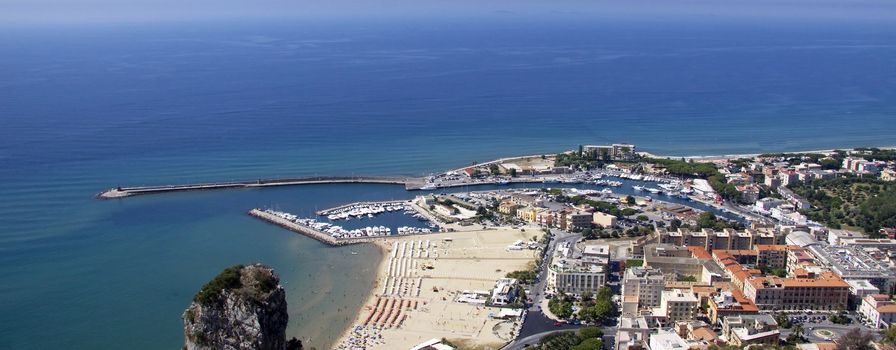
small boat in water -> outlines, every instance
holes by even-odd
[[[644,189],[644,187],[635,185],[636,186],[632,186],[632,188],[636,191],[643,191]]]
[[[546,179],[542,181],[542,183],[549,184],[555,184],[560,183],[560,180],[554,179]]]
[[[506,185],[510,184],[510,181],[508,180],[501,180],[496,183],[499,185]]]
[[[353,252],[352,250],[351,255],[358,255],[358,252],[354,251]]]

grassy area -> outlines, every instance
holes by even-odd
[[[818,180],[796,186],[790,187],[794,192],[802,196],[811,203],[812,208],[803,211],[809,218],[833,228],[840,228],[866,232],[873,235],[882,227],[896,227],[896,183],[882,181],[875,179],[852,177],[847,177],[828,180]]]
[[[626,260],[625,266],[628,267],[638,267],[643,266],[644,261],[642,260],[632,259],[628,259],[630,260]]]

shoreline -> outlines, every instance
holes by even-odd
[[[896,146],[859,146],[855,147],[838,148],[815,150],[785,151],[769,151],[758,153],[729,154],[717,155],[662,155],[651,153],[647,151],[636,152],[643,156],[653,158],[667,159],[682,158],[690,160],[700,161],[701,160],[706,161],[729,160],[743,158],[750,158],[757,157],[763,154],[793,154],[816,153],[831,153],[837,151],[848,151],[857,148],[876,148],[886,150],[892,150],[896,149]]]
[[[425,177],[415,176],[315,176],[313,177],[298,177],[278,179],[262,179],[241,181],[219,182],[150,186],[118,187],[108,189],[94,195],[95,198],[104,200],[113,199],[121,199],[134,196],[161,193],[222,189],[250,188],[322,184],[367,183],[404,185],[407,190],[422,190]],[[862,146],[858,147],[835,148],[818,150],[790,151],[771,151],[760,153],[726,154],[720,155],[664,155],[643,151],[636,152],[639,156],[664,159],[683,159],[707,162],[755,157],[764,154],[830,153],[836,151],[846,151],[858,148],[874,148],[890,150],[895,150],[896,146]],[[472,166],[480,166],[520,159],[524,159],[543,156],[540,154],[519,156],[504,157],[483,162],[478,162],[459,168],[443,171],[438,174],[457,172]],[[544,156],[555,156],[569,151],[554,153],[545,153]]]
[[[351,322],[339,335],[335,342],[329,345],[331,349],[335,348],[342,344],[351,334],[354,327],[363,321],[363,313],[368,306],[375,303],[377,296],[377,292],[386,276],[384,276],[386,264],[388,261],[388,249],[385,241],[378,240],[365,243],[371,244],[377,247],[381,254],[380,258],[377,264],[376,273],[373,284],[371,285],[366,297],[360,307],[355,312]]]

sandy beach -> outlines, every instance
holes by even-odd
[[[694,155],[682,156],[658,155],[647,152],[638,152],[641,156],[652,158],[664,158],[679,159],[683,158],[689,160],[709,162],[711,161],[732,160],[742,158],[751,158],[759,156],[762,154],[775,154],[782,153],[786,154],[807,153],[831,153],[840,150],[847,151],[853,148],[838,148],[836,149],[810,150],[800,151],[791,151],[769,152],[746,154],[714,155]],[[882,146],[876,148],[885,149],[896,149],[896,146]]]
[[[465,290],[491,291],[497,278],[503,278],[507,272],[524,269],[534,260],[536,253],[530,250],[508,250],[507,246],[518,240],[528,240],[543,233],[536,228],[521,229],[501,228],[485,230],[449,225],[459,231],[382,240],[373,243],[385,252],[378,265],[376,283],[371,289],[368,299],[358,314],[351,328],[344,332],[336,349],[408,349],[429,339],[444,338],[466,347],[480,349],[496,349],[511,339],[514,326],[513,322],[489,317],[490,314],[499,314],[501,309],[457,302],[453,300],[459,292]]]

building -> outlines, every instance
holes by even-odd
[[[674,332],[660,330],[658,333],[650,335],[649,346],[650,350],[690,350],[691,344],[683,339],[681,336]]]
[[[830,272],[824,272],[819,277],[812,276],[808,278],[781,278],[773,276],[749,278],[744,284],[744,294],[759,308],[765,310],[830,310],[847,309],[849,294],[849,285],[838,276]]]
[[[728,344],[742,347],[752,344],[763,344],[776,345],[779,343],[780,333],[777,322],[770,314],[753,314],[749,315],[729,316],[724,318],[722,327],[723,335],[728,339]]]
[[[692,257],[691,253],[687,248],[680,246],[668,244],[649,244],[644,246],[643,253],[644,265],[650,267],[660,269],[669,274],[685,275],[698,277],[702,276],[704,266],[702,261]]]
[[[896,181],[896,170],[889,168],[888,168],[881,171],[881,175],[880,179],[884,181]]]
[[[623,313],[635,315],[639,310],[656,307],[660,305],[661,295],[665,285],[665,276],[661,270],[648,267],[631,267],[626,270],[623,277],[622,287]]]
[[[567,242],[559,245],[555,252],[548,270],[547,287],[549,291],[580,295],[584,293],[595,293],[606,284],[606,260],[600,259],[595,253],[595,248],[590,249]],[[585,255],[585,250],[589,250],[589,255]]]
[[[629,161],[637,159],[636,147],[632,144],[614,144],[612,145],[586,145],[582,146],[583,153],[592,158],[603,160],[614,160]]]
[[[615,227],[617,220],[616,216],[608,214],[601,212],[594,212],[592,219],[592,223],[600,226],[606,228]]]
[[[580,212],[567,215],[567,221],[566,225],[568,229],[583,229],[590,228],[593,219],[593,215],[591,213]]]
[[[850,297],[851,310],[853,305],[857,306],[861,304],[865,297],[869,295],[875,295],[880,294],[880,290],[875,286],[866,280],[846,280],[847,284],[849,284],[851,299]]]
[[[836,246],[840,245],[844,245],[842,240],[846,239],[863,238],[869,238],[864,234],[860,233],[851,231],[835,229],[828,230],[828,235],[827,244]]]
[[[891,301],[888,295],[882,294],[878,294],[874,295],[869,295],[865,296],[858,310],[859,314],[875,328],[888,328],[896,319],[896,302]]]
[[[506,305],[512,303],[516,300],[518,285],[517,280],[512,278],[503,278],[497,280],[496,285],[491,294],[491,305]]]
[[[729,288],[723,290],[719,293],[708,300],[707,304],[708,308],[708,319],[714,324],[721,323],[724,317],[752,314],[757,314],[760,309],[739,290],[735,288]]]
[[[698,300],[695,295],[688,290],[678,289],[666,290],[661,292],[661,297],[660,306],[656,308],[654,314],[665,316],[668,323],[673,323],[677,321],[692,320],[695,318],[698,305]]]
[[[769,197],[759,199],[754,203],[753,210],[754,211],[765,214],[768,214],[772,209],[785,204],[785,201],[780,199]]]
[[[684,228],[680,228],[675,231],[668,231],[659,227],[657,234],[661,243],[683,246],[700,246],[710,252],[715,249],[734,250],[747,250],[752,249],[754,245],[762,244],[767,245],[775,245],[784,244],[785,238],[790,232],[790,228],[760,229],[748,229],[741,232],[731,229],[727,229],[720,231],[714,231],[710,229],[704,229],[700,231],[692,231]]]
[[[833,246],[818,244],[807,247],[806,251],[815,257],[816,263],[830,270],[844,280],[866,280],[887,294],[896,286],[896,272],[891,267],[889,261],[873,257],[863,248],[859,246]]]
[[[757,257],[757,266],[763,266],[774,269],[777,268],[786,268],[788,257],[788,251],[802,249],[798,246],[794,245],[767,245],[762,244],[756,245]]]
[[[621,317],[618,324],[615,339],[614,350],[635,350],[646,349],[649,341],[651,329],[644,317]]]
[[[586,262],[604,265],[607,265],[611,257],[610,246],[606,244],[591,244],[589,245],[585,245],[582,250],[582,255],[581,259]]]
[[[438,338],[434,338],[427,341],[417,345],[410,349],[413,350],[451,350],[456,349],[449,345],[443,343],[443,340]]]
[[[501,202],[498,208],[499,213],[510,215],[512,216],[516,214],[517,209],[521,207],[519,205],[510,200]]]

